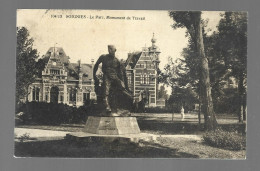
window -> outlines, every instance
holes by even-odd
[[[88,91],[87,93],[83,93],[83,101],[84,105],[89,105],[90,103],[90,94]]]
[[[50,73],[53,74],[60,74],[60,70],[50,69]]]
[[[70,102],[75,102],[76,100],[76,90],[75,89],[72,89],[70,90],[69,99]]]
[[[150,82],[150,80],[149,75],[145,74],[143,75],[141,75],[141,84],[149,84]]]
[[[60,101],[63,102],[63,95],[60,95]]]
[[[127,80],[128,78],[128,85],[131,85],[131,75],[128,75]]]
[[[141,77],[141,84],[144,84],[144,76],[143,75],[139,76]]]
[[[89,100],[90,100],[90,93],[83,93],[83,102],[85,102]]]
[[[149,76],[150,75],[146,75],[146,84],[149,84],[150,83]]]
[[[143,64],[139,64],[139,65],[140,68],[144,68],[146,66]]]
[[[35,101],[39,101],[40,88],[36,87],[34,87],[32,93],[32,100]]]

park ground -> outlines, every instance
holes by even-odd
[[[137,117],[138,123],[142,133],[152,134],[156,137],[156,141],[142,141],[138,143],[124,143],[118,142],[108,143],[99,143],[95,142],[81,143],[64,139],[65,135],[72,132],[80,132],[84,128],[84,124],[65,124],[56,126],[36,125],[17,125],[15,129],[15,157],[62,157],[85,158],[202,158],[235,159],[245,159],[246,154],[246,150],[233,151],[231,150],[208,146],[202,139],[204,132],[202,128],[203,124],[203,116],[202,119],[202,123],[198,125],[198,118],[197,114],[185,114],[185,119],[181,119],[181,114],[162,114],[140,113],[131,115]],[[217,115],[217,120],[221,129],[228,130],[235,130],[242,133],[245,129],[245,124],[239,124],[236,116],[230,115]]]

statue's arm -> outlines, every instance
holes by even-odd
[[[97,72],[99,64],[102,63],[103,59],[103,55],[102,57],[101,55],[95,64],[93,70],[93,76],[94,80],[97,80],[96,72]]]
[[[129,90],[128,83],[126,75],[126,71],[125,66],[121,61],[119,67],[120,65],[120,70],[119,68],[120,71],[121,79],[124,83],[126,90],[130,91]]]

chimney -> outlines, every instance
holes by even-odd
[[[91,84],[94,84],[94,78],[93,74],[94,66],[94,59],[91,59],[91,68],[92,66],[91,71],[92,71],[91,76],[92,74]]]
[[[81,60],[78,60],[78,73],[82,72],[81,71]]]

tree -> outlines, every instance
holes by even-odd
[[[158,99],[162,98],[166,100],[168,99],[167,89],[166,91],[164,85],[161,85],[159,90],[158,91]]]
[[[220,55],[218,56],[222,56],[226,66],[227,70],[231,70],[230,75],[234,77],[238,82],[238,86],[237,90],[239,95],[237,110],[239,121],[242,122],[242,116],[245,120],[246,110],[246,92],[247,86],[246,88],[247,72],[246,68],[247,66],[247,13],[243,12],[225,12],[218,26],[219,35],[219,39]]]
[[[208,60],[206,57],[204,47],[202,31],[201,14],[201,12],[197,11],[190,12],[176,11],[169,11],[169,16],[176,22],[173,26],[174,29],[179,28],[186,28],[191,40],[194,44],[196,51],[197,54],[200,58],[199,65],[200,63],[200,70],[199,74],[200,78],[200,85],[202,101],[203,104],[205,109],[204,108],[205,129],[208,130],[213,130],[216,128],[217,124],[216,118],[214,113],[212,97],[211,92],[210,80],[209,73]]]
[[[16,58],[16,104],[19,104],[20,100],[25,98],[26,96],[26,100],[27,100],[28,90],[30,84],[34,82],[35,78],[36,68],[35,66],[36,62],[37,57],[38,59],[38,54],[36,49],[33,49],[33,39],[29,37],[29,31],[24,27],[17,27],[17,37]]]
[[[194,109],[194,104],[198,102],[197,94],[196,89],[196,80],[192,79],[190,70],[187,66],[187,65],[186,61],[182,59],[178,59],[174,60],[170,57],[169,56],[168,61],[168,62],[160,76],[161,82],[168,85],[172,87],[172,92],[170,97],[168,101],[168,103],[174,111],[179,112],[180,112],[181,107],[183,106],[186,111],[190,111]]]
[[[187,74],[189,71],[184,60],[180,59],[173,60],[173,58],[169,56],[168,58],[168,62],[165,66],[164,68],[164,72],[160,72],[159,77],[159,82],[167,85],[171,87],[171,89],[174,89],[175,86],[179,87],[186,86],[190,81]]]
[[[42,72],[44,69],[49,59],[49,58],[44,55],[39,59],[38,59],[36,63],[35,62],[36,73],[35,73],[37,77],[41,78],[42,76]]]

